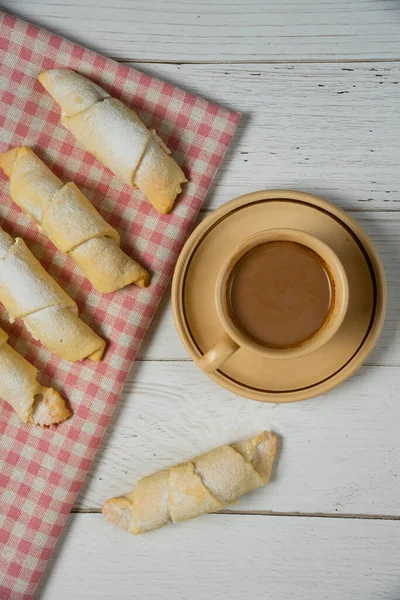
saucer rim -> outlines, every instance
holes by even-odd
[[[292,201],[310,205],[316,209],[320,209],[332,215],[351,231],[369,264],[372,282],[375,287],[375,304],[369,325],[365,332],[365,336],[358,349],[337,372],[311,386],[294,390],[272,391],[246,386],[220,371],[204,374],[226,389],[246,398],[271,403],[285,403],[305,400],[325,393],[341,384],[356,372],[372,351],[378,340],[382,330],[386,313],[387,297],[387,288],[385,274],[381,260],[373,243],[363,228],[344,211],[326,200],[311,194],[294,190],[274,189],[252,192],[235,198],[215,210],[198,225],[186,242],[178,259],[173,277],[171,294],[174,322],[181,340],[196,365],[203,354],[198,348],[189,327],[185,321],[183,306],[183,295],[187,270],[198,247],[205,235],[212,229],[238,209],[264,201]]]

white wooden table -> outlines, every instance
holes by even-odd
[[[46,600],[206,600],[242,600],[248,597],[288,600],[400,599],[400,336],[398,332],[400,296],[400,3],[396,0],[291,0],[151,0],[5,0],[2,6],[98,51],[244,113],[239,132],[208,197],[203,214],[244,192],[271,187],[298,188],[318,194],[348,210],[366,228],[378,247],[386,268],[389,290],[388,318],[381,340],[365,366],[348,382],[326,396],[293,405],[266,405],[239,398],[216,386],[191,363],[174,330],[169,299],[165,300],[130,375],[108,431],[36,597]],[[249,495],[228,511],[134,538],[108,524],[98,512],[104,499],[130,490],[137,478],[218,445],[251,436],[263,428],[271,428],[282,437],[275,479],[265,488]]]

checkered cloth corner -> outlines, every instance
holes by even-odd
[[[180,250],[191,229],[202,202],[234,134],[240,116],[166,83],[104,57],[0,11],[0,151],[23,144],[31,146],[64,181],[75,181],[120,234],[124,250],[136,257],[153,274],[150,287],[143,290],[132,286],[111,295],[99,295],[68,258],[60,254],[10,199],[8,180],[2,174],[0,189],[0,223],[12,236],[20,235],[49,272],[78,303],[82,318],[109,342],[105,360],[96,365],[87,360],[73,365],[53,356],[24,330],[19,323],[9,324],[5,312],[0,308],[0,323],[10,335],[10,343],[40,370],[42,384],[54,386],[67,398],[74,412],[73,418],[56,428],[44,430],[23,425],[8,405],[0,400],[0,600],[30,599],[54,547],[104,433],[130,368],[171,275]],[[188,179],[171,215],[160,216],[140,194],[120,182],[92,156],[84,151],[60,124],[59,109],[37,80],[40,71],[56,67],[68,67],[88,76],[137,111],[146,125],[156,129],[183,168]]]

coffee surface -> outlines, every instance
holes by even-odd
[[[230,277],[228,292],[228,305],[231,316],[237,327],[259,344],[269,347],[289,347],[298,345],[310,338],[322,327],[329,313],[332,299],[332,291],[330,278],[320,257],[310,249],[300,244],[287,241],[276,241],[263,244],[250,251],[239,260]]]

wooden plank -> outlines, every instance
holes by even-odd
[[[399,209],[400,183],[398,176],[400,115],[397,105],[400,85],[400,65],[396,63],[340,64],[237,65],[136,65],[139,69],[243,113],[237,134],[217,175],[214,186],[208,196],[205,207],[213,208],[239,195],[259,189],[272,188],[301,189],[327,198],[345,208],[358,210]]]
[[[100,52],[117,58],[143,59],[167,61],[264,60],[316,60],[352,58],[400,58],[398,31],[399,6],[397,2],[388,0],[379,2],[368,0],[321,2],[317,0],[296,0],[284,5],[278,0],[249,0],[245,2],[222,0],[202,0],[196,3],[189,0],[150,1],[142,0],[64,0],[58,3],[46,0],[3,0],[2,6]]]
[[[76,508],[89,509],[100,506],[107,498],[129,492],[139,478],[225,443],[231,443],[250,437],[263,429],[274,430],[281,438],[274,479],[267,486],[243,497],[231,509],[247,511],[399,515],[400,479],[397,475],[400,462],[400,439],[398,433],[400,418],[400,387],[399,368],[364,367],[346,383],[324,396],[291,405],[265,404],[238,397],[222,388],[206,377],[193,363],[171,362],[135,363],[113,417],[76,504]]]
[[[135,538],[107,523],[101,515],[72,515],[68,527],[50,562],[36,595],[37,600],[103,599],[145,600],[205,600],[242,600],[246,598],[281,598],[287,600],[344,600],[352,598],[391,600],[398,597],[400,569],[398,558],[400,547],[400,521],[252,516],[210,515]]]
[[[389,289],[387,317],[382,335],[374,352],[367,360],[368,365],[388,365],[393,366],[400,365],[400,341],[396,335],[398,329],[400,298],[400,262],[398,258],[400,254],[400,213],[384,213],[369,212],[365,213],[350,213],[364,228],[375,243],[384,265]],[[173,320],[168,290],[148,333],[140,351],[139,358],[146,360],[191,360],[179,338]]]

